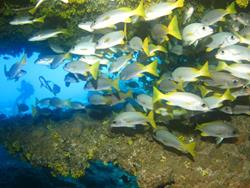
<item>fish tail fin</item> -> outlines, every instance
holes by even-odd
[[[157,77],[159,76],[158,72],[157,71],[157,67],[158,63],[156,59],[155,61],[146,66],[145,66],[144,70],[149,73]]]
[[[64,56],[65,59],[70,59],[72,57],[70,53],[68,52],[69,53],[65,53]]]
[[[167,53],[167,49],[160,45],[158,45],[155,47],[156,51],[160,51],[166,53]]]
[[[209,69],[208,62],[206,62],[199,71],[199,74],[202,76],[211,77],[211,75],[209,71]]]
[[[34,19],[34,22],[37,22],[44,23],[45,17],[47,16],[44,16]]]
[[[182,37],[179,29],[177,17],[175,15],[170,22],[167,28],[167,32],[170,36],[171,35],[180,40],[182,39]]]
[[[147,118],[149,122],[153,128],[156,128],[156,124],[154,118],[154,112],[152,111],[150,111],[147,116]]]
[[[221,61],[219,61],[218,66],[217,64],[216,71],[218,71],[225,70],[228,66],[225,62]]]
[[[178,87],[176,89],[180,91],[184,91],[184,85],[183,87],[184,82],[183,81],[179,81],[181,82],[178,82],[176,86]]]
[[[180,7],[180,8],[184,6],[184,0],[177,0],[175,3],[175,7]]]
[[[149,37],[146,37],[143,42],[143,47],[142,45],[143,50],[147,56],[151,55],[149,53],[149,39],[150,41]]]
[[[30,8],[29,13],[33,15],[33,13],[34,15],[37,9],[37,7],[35,7],[31,9]]]
[[[99,67],[100,63],[98,62],[94,64],[90,67],[90,68],[89,72],[92,76],[94,79],[95,81],[97,79]]]
[[[119,79],[115,79],[114,81],[113,79],[113,88],[114,88],[118,91],[120,91],[119,83]]]
[[[231,93],[229,89],[227,89],[223,95],[221,97],[222,100],[227,100],[234,101],[235,99],[235,98]]]
[[[197,142],[190,142],[192,143],[184,144],[183,145],[184,150],[185,150],[193,156],[191,157],[195,157],[196,153],[195,151],[196,143]]]
[[[226,9],[227,14],[236,14],[237,12],[235,8],[235,2],[232,2]]]
[[[137,16],[145,17],[145,14],[143,2],[145,0],[141,0],[138,6],[133,12],[134,15],[139,15]]]
[[[200,85],[196,87],[198,88],[200,92],[202,97],[204,97],[211,92],[213,91],[209,89],[208,89],[204,86],[203,85]]]
[[[155,103],[160,100],[163,99],[164,99],[165,95],[159,91],[155,86],[153,89],[153,96],[152,100],[153,98],[153,103]]]
[[[27,60],[27,54],[24,54],[21,60],[20,64],[26,64]]]

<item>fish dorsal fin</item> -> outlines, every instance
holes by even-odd
[[[107,20],[111,18],[109,17],[111,16],[108,15],[104,16],[103,20],[106,21]]]

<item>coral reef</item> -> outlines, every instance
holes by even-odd
[[[245,187],[250,185],[249,173],[250,171],[250,144],[249,137],[250,129],[248,125],[250,117],[244,116],[233,116],[231,120],[232,125],[236,127],[240,130],[240,136],[238,140],[232,140],[224,141],[222,145],[218,147],[214,144],[214,140],[206,139],[202,139],[196,135],[189,135],[186,133],[186,138],[194,139],[197,143],[197,155],[193,160],[188,156],[171,149],[165,147],[153,139],[151,131],[147,130],[142,134],[139,133],[133,134],[126,131],[112,131],[109,127],[109,122],[105,121],[99,121],[91,119],[86,115],[79,113],[66,121],[61,121],[55,122],[48,120],[44,123],[29,125],[25,125],[14,126],[10,125],[2,126],[0,130],[0,141],[5,144],[8,150],[15,153],[20,153],[23,158],[36,166],[51,168],[53,175],[60,175],[78,178],[82,176],[92,160],[101,160],[106,164],[111,161],[137,177],[139,186],[152,188],[161,186],[186,187]]]

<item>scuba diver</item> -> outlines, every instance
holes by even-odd
[[[42,76],[39,76],[39,80],[41,84],[41,87],[44,87],[52,93],[53,93],[54,96],[56,96],[61,90],[60,86],[59,86],[51,81],[47,80]]]

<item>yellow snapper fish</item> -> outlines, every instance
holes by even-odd
[[[194,44],[195,46],[197,45],[199,40],[203,38],[212,34],[213,33],[213,29],[211,27],[207,26],[202,23],[193,23],[184,27],[182,34],[183,42],[184,40],[184,45],[190,45]]]
[[[172,77],[174,81],[179,82],[194,82],[198,80],[198,77],[204,76],[205,77],[209,77],[211,76],[209,70],[208,66],[208,62],[206,62],[202,67],[201,69],[198,69],[190,67],[179,67],[175,69],[172,73]]]
[[[237,137],[239,136],[238,131],[238,130],[233,127],[229,124],[224,122],[225,121],[213,121],[205,123],[204,123],[197,126],[196,129],[197,130],[201,131],[201,136],[208,137],[208,136],[215,137],[216,137],[216,144],[220,144],[223,140],[225,138],[232,138]]]
[[[233,91],[232,94],[235,98],[243,96],[250,96],[250,85],[249,84],[242,87],[237,90]]]
[[[179,82],[177,83],[167,74],[165,72],[157,82],[157,85],[160,90],[165,93],[180,90],[178,91],[182,91],[184,90],[183,87],[183,82]]]
[[[86,91],[109,91],[113,89],[111,88],[115,88],[118,92],[120,90],[119,87],[119,80],[113,80],[108,78],[102,77],[101,77],[97,79],[95,83],[94,83],[91,81],[89,81],[85,84],[84,89]]]
[[[87,76],[88,72],[90,73],[95,80],[97,79],[99,68],[99,62],[96,63],[91,66],[86,63],[79,61],[73,61],[69,63],[68,63],[64,66],[64,70],[71,73],[76,74],[81,74],[85,76]]]
[[[118,95],[120,96],[114,95],[104,95],[99,93],[95,93],[88,96],[88,103],[92,105],[107,105],[112,106],[122,103],[126,102],[126,99],[130,97],[131,99],[131,93],[127,92],[129,93],[122,94],[124,93]]]
[[[225,106],[221,108],[220,107],[220,111],[225,112],[223,113],[230,114],[239,115],[241,114],[250,115],[250,106],[248,105],[243,105],[237,104],[235,105],[231,105]]]
[[[109,72],[111,73],[115,73],[118,72],[128,65],[129,62],[132,58],[132,54],[127,54],[129,55],[125,55],[118,58],[113,62],[112,63],[109,68]]]
[[[147,21],[154,20],[161,17],[172,14],[172,11],[177,8],[180,8],[184,6],[184,0],[178,0],[175,2],[161,2],[157,4],[155,4],[149,7],[145,10],[145,20]]]
[[[64,34],[68,32],[64,29],[56,29],[52,30],[47,30],[38,32],[33,36],[27,40],[32,42],[35,41],[42,41],[47,40],[47,39],[56,37],[60,34]]]
[[[217,93],[209,97],[206,97],[202,99],[208,104],[209,109],[213,109],[218,108],[222,106],[224,101],[228,100],[232,101],[236,100],[235,99],[234,95],[233,97],[229,89],[227,89],[224,94],[221,94],[223,95]]]
[[[210,37],[212,41],[208,44],[206,45],[207,49],[206,51],[212,51],[214,49],[218,48],[222,48],[236,44],[241,41],[240,40],[236,35],[235,35],[229,32],[220,32],[210,36]]]
[[[30,14],[34,14],[39,6],[44,2],[47,0],[38,0],[35,6],[35,7],[30,10],[29,11]],[[58,0],[66,4],[69,3],[69,0]]]
[[[168,105],[174,106],[178,106],[187,110],[198,111],[205,111],[203,112],[209,111],[209,108],[207,103],[201,98],[199,96],[192,93],[186,92],[175,92],[177,91],[167,93],[165,94],[161,93],[158,89],[154,87],[153,92],[153,103],[155,103],[160,100],[166,100]]]
[[[134,111],[136,112],[122,112],[116,116],[114,120],[113,120],[111,125],[109,125],[113,128],[125,127],[130,128],[136,128],[136,125],[147,125],[147,123],[152,124],[150,125],[154,128],[156,128],[156,124],[154,120],[154,115],[153,111],[149,112],[148,115],[146,115],[140,112]]]
[[[167,35],[170,35],[180,40],[182,39],[181,33],[180,33],[178,25],[178,21],[176,16],[174,16],[170,22],[168,26],[162,25],[163,24],[158,24],[154,25],[154,26],[151,32],[152,37],[155,41],[159,43],[163,43],[164,41],[168,41],[169,39]]]
[[[78,26],[79,28],[89,32],[93,32],[95,30],[91,28],[93,27],[90,26],[92,26],[94,22],[89,21],[87,22],[82,22],[78,24]]]
[[[157,77],[159,76],[157,70],[157,64],[158,66],[157,60],[147,65],[145,65],[135,62],[137,63],[134,63],[130,64],[123,69],[120,74],[120,79],[123,80],[129,80],[133,78],[141,77],[145,74],[143,73],[148,73],[153,75]]]
[[[176,149],[184,153],[188,153],[192,155],[192,157],[195,157],[195,148],[196,144],[195,142],[185,143],[184,144],[183,139],[179,138],[173,134],[168,131],[167,128],[163,127],[159,127],[154,130],[154,134],[153,137],[158,141],[164,145],[168,147],[171,147]]]
[[[96,44],[97,43],[93,42],[93,36],[87,36],[83,37],[77,41],[76,45],[71,48],[69,52],[72,54],[81,55],[95,55],[96,48]]]
[[[233,76],[240,78],[245,79],[249,81],[250,81],[250,64],[246,64],[236,63],[228,65],[224,62],[221,62],[221,60],[216,68],[217,71],[226,71],[230,72]]]
[[[98,40],[98,42],[96,46],[96,49],[105,49],[113,47],[117,45],[124,44],[125,44],[124,40],[125,36],[125,32],[121,30],[120,31],[116,31],[112,32],[106,34]]]
[[[224,16],[228,15],[229,14],[234,14],[236,13],[235,6],[235,2],[233,2],[225,9],[216,9],[212,10],[207,13],[202,17],[201,22],[206,25],[212,25],[218,22],[219,21],[223,21]]]
[[[241,79],[234,76],[230,73],[228,72],[224,72],[210,71],[211,75],[211,77],[207,78],[202,78],[201,80],[204,84],[204,85],[209,87],[225,89],[230,88],[228,89],[237,88],[243,87],[246,83],[246,81]]]
[[[18,17],[8,23],[10,23],[10,25],[23,25],[37,23],[44,23],[45,16],[43,16],[38,18],[34,18],[34,19],[30,16],[25,16],[21,17]]]
[[[97,17],[97,18],[93,24],[91,25],[91,29],[94,30],[110,27],[114,27],[115,24],[123,22],[126,23],[131,23],[132,21],[133,20],[129,17],[136,16],[140,16],[144,17],[145,16],[143,4],[143,0],[141,0],[141,1],[138,7],[134,10],[133,10],[130,8],[126,7],[120,8],[113,10],[107,12]]]
[[[236,45],[232,45],[224,48],[219,49],[215,57],[220,60],[232,61],[237,63],[241,63],[243,61],[250,61],[250,49],[244,46]]]
[[[152,97],[146,94],[139,94],[138,96],[137,94],[136,101],[140,106],[142,106],[143,109],[146,113],[149,109],[150,111],[153,110],[153,106]]]
[[[99,57],[95,55],[84,55],[86,56],[82,56],[79,60],[80,61],[85,62],[90,65],[92,65],[96,63],[97,62],[99,62],[101,66],[102,65],[107,65],[109,64],[109,60],[104,57]]]
[[[65,50],[59,45],[55,43],[53,43],[49,41],[49,46],[52,51],[58,54],[65,53]]]

